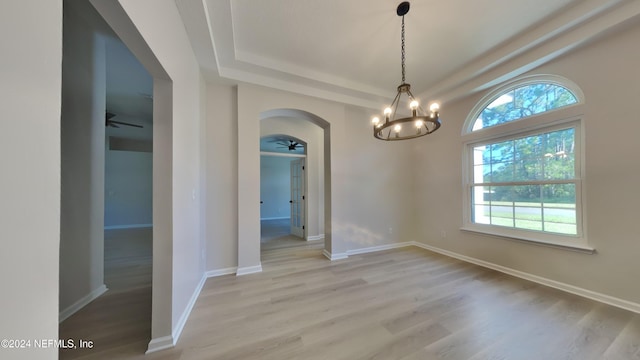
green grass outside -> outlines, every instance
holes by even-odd
[[[542,219],[542,215],[534,214],[524,214],[515,212],[515,228],[550,232],[573,235],[577,234],[577,229],[575,216],[551,215],[545,215],[543,224]],[[513,212],[507,211],[491,211],[491,224],[501,226],[510,227],[514,228],[514,221]],[[575,209],[575,204],[553,204],[553,206],[546,206],[542,209]],[[515,206],[521,207],[540,208],[540,203],[536,203],[516,202]],[[473,204],[476,205],[513,206],[513,202],[493,202],[487,202],[483,204]]]
[[[482,201],[475,204],[476,205],[483,205],[506,206],[529,207],[540,207],[541,203],[531,202],[520,202],[498,201]],[[575,209],[575,204],[571,203],[554,203],[546,202],[543,204],[545,208],[570,209]]]

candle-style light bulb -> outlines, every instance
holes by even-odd
[[[401,131],[401,126],[402,125],[399,124],[395,125],[394,130],[397,134],[398,133]]]
[[[417,116],[417,110],[419,106],[419,105],[418,101],[414,99],[410,102],[409,106],[412,112],[412,116],[415,117]]]
[[[384,109],[384,113],[386,120],[389,120],[390,116],[392,112],[392,109],[389,107],[388,107]]]
[[[437,112],[439,109],[439,104],[437,103],[433,103],[432,105],[431,103],[430,110],[432,112]]]
[[[372,119],[372,123],[374,126],[379,124],[380,120],[378,117],[373,117]]]

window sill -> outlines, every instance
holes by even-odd
[[[521,242],[536,245],[577,252],[588,254],[596,254],[596,249],[582,244],[570,244],[538,239],[522,236],[516,236],[509,234],[500,233],[499,231],[493,231],[493,229],[486,229],[469,226],[463,226],[459,230],[503,238],[509,240]]]

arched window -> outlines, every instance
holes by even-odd
[[[463,138],[465,142],[464,229],[514,238],[591,251],[586,242],[582,218],[582,167],[583,157],[581,135],[582,131],[581,116],[583,97],[579,88],[568,80],[554,76],[536,76],[522,79],[492,91],[477,104],[469,115],[463,129]]]
[[[479,113],[472,127],[472,131],[476,131],[481,129],[490,127],[517,120],[566,106],[578,103],[578,100],[572,92],[563,86],[545,82],[540,82],[521,86],[500,94]]]

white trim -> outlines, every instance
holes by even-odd
[[[544,285],[606,304],[634,312],[640,314],[640,304],[632,302],[611,296],[564,283],[538,276],[499,265],[456,253],[415,241],[411,243],[418,247],[463,261],[498,271],[510,275]]]
[[[504,229],[502,234],[499,229],[489,228],[490,225],[484,227],[479,225],[471,224],[460,228],[460,230],[498,237],[510,240],[523,242],[535,245],[543,246],[566,250],[574,251],[589,254],[596,254],[596,249],[585,244],[587,242],[571,243],[570,241],[564,242],[552,240],[550,241],[541,239],[540,237],[529,237],[518,234],[514,235],[509,234],[508,230],[512,230],[509,228]],[[566,237],[570,239],[576,237]],[[561,238],[561,235],[556,235],[560,238]],[[540,235],[535,233],[534,233],[536,235]]]
[[[141,228],[148,228],[153,227],[153,224],[130,224],[128,225],[114,225],[104,226],[104,230],[124,229]]]
[[[260,154],[262,156],[271,156],[282,157],[301,158],[306,158],[306,154],[301,154],[285,153],[269,152],[265,151],[261,151]]]
[[[325,234],[318,234],[320,235],[308,236],[307,236],[306,240],[309,241],[314,241],[321,240],[325,238]]]
[[[59,323],[61,323],[68,318],[81,309],[100,296],[105,293],[108,289],[104,283],[101,286],[95,289],[88,294],[77,301],[59,313]]]
[[[144,353],[147,354],[174,347],[178,340],[183,330],[185,325],[206,281],[207,278],[236,273],[237,267],[230,267],[221,269],[208,271],[204,273],[201,279],[188,303],[171,335],[153,339],[149,342],[147,351]]]
[[[403,242],[399,243],[395,243],[382,245],[371,247],[356,249],[351,250],[347,250],[346,254],[349,256],[368,253],[393,249],[410,246],[414,246],[413,242]]]
[[[174,347],[175,343],[171,335],[161,337],[152,339],[151,340],[145,353],[148,354],[167,349]]]
[[[259,265],[246,267],[241,267],[237,268],[236,275],[237,276],[241,276],[256,273],[262,272],[262,267],[260,263]]]
[[[322,253],[325,257],[332,261],[338,260],[347,259],[348,257],[347,253],[333,253],[333,254],[324,249]]]
[[[263,220],[279,220],[290,219],[290,217],[288,216],[284,217],[268,217],[259,219],[262,221]]]
[[[187,305],[179,319],[175,327],[173,328],[172,333],[173,345],[176,344],[182,332],[192,310],[206,281],[207,277],[206,274],[203,274]]]
[[[208,278],[215,277],[232,274],[236,274],[238,268],[236,267],[228,267],[230,268],[225,268],[207,271],[204,275]]]

